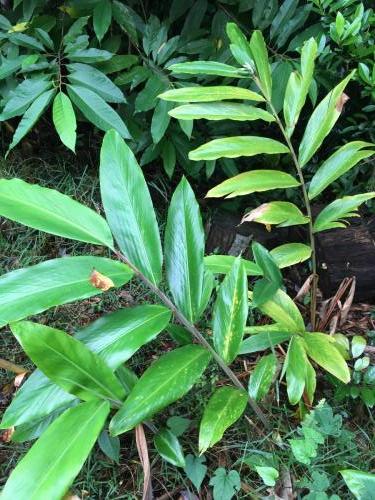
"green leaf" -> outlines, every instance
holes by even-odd
[[[193,87],[187,87],[176,89],[166,91],[158,96],[160,99],[178,102],[208,102],[234,99],[247,100],[261,102],[265,100],[260,94],[244,88],[231,86],[195,86]]]
[[[327,95],[319,104],[315,109],[310,118],[306,126],[302,140],[300,144],[298,161],[302,167],[308,162],[319,148],[335,124],[341,113],[343,105],[345,101],[345,94],[343,94],[345,87],[356,72],[352,72],[331,91]]]
[[[44,52],[44,48],[42,44],[37,40],[33,37],[24,33],[11,33],[9,37],[9,40],[16,45],[30,49]]]
[[[250,376],[248,388],[249,396],[253,399],[257,401],[261,400],[268,392],[270,388],[277,369],[277,359],[274,354],[270,354],[262,357],[257,363],[254,370]]]
[[[185,74],[202,75],[200,74],[237,78],[241,78],[245,76],[244,71],[238,68],[222,63],[211,61],[198,61],[194,62],[189,62],[172,64],[167,68],[175,74]]]
[[[107,402],[96,400],[81,404],[64,412],[59,418],[55,420],[28,452],[12,472],[2,492],[2,500],[26,499],[31,500],[39,500],[43,498],[62,498],[82,467],[94,444],[100,432],[109,413],[109,406]]]
[[[219,289],[213,312],[213,343],[217,352],[227,364],[232,363],[237,355],[242,340],[248,312],[247,283],[247,279],[246,272],[240,258],[237,258],[234,262],[231,269],[224,279]]]
[[[188,419],[177,415],[175,416],[170,417],[167,421],[167,425],[170,430],[174,435],[178,437],[182,435],[190,426],[191,422],[192,421]]]
[[[348,487],[357,500],[374,500],[375,482],[375,474],[373,474],[352,469],[347,469],[339,471]]]
[[[247,213],[243,218],[241,222],[256,222],[264,224],[265,226],[272,225],[278,225],[278,227],[285,227],[295,225],[306,224],[309,222],[309,218],[303,215],[303,214],[297,206],[292,203],[283,201],[275,201],[273,202],[265,203]]]
[[[9,147],[8,152],[16,146],[24,137],[31,129],[51,102],[52,98],[55,93],[54,89],[42,93],[39,97],[38,96],[35,100],[31,105],[25,112],[22,118],[17,127],[12,139],[12,142]]]
[[[39,28],[35,28],[35,34],[38,39],[42,42],[45,47],[53,51],[55,50],[54,43],[48,32],[43,29]]]
[[[305,347],[302,337],[295,335],[293,335],[290,341],[284,368],[286,370],[287,390],[289,402],[293,405],[296,405],[300,400],[303,394],[305,386],[307,358]]]
[[[105,258],[90,256],[72,256],[49,260],[36,265],[6,273],[0,277],[0,294],[1,298],[0,309],[0,326],[6,325],[7,323],[20,320],[28,316],[37,314],[55,306],[60,305],[80,299],[85,299],[103,292],[90,282],[90,275],[94,269],[113,281],[115,287],[121,286],[130,280],[133,274],[127,266],[119,262]]]
[[[286,243],[288,244],[283,244],[271,250],[270,253],[280,269],[294,265],[308,260],[311,256],[312,251],[310,246],[300,243]]]
[[[72,62],[93,63],[97,63],[107,61],[112,58],[113,54],[108,51],[95,48],[90,48],[86,49],[74,50],[74,52],[70,52],[68,55],[69,60]]]
[[[107,430],[103,430],[99,436],[98,440],[98,444],[103,453],[117,464],[119,465],[120,453],[120,442],[118,437],[113,437],[108,434]]]
[[[192,334],[183,327],[181,325],[171,324],[166,327],[167,331],[173,339],[176,342],[181,345],[187,345],[193,343],[192,336]]]
[[[100,157],[100,175],[101,195],[107,219],[117,242],[121,250],[131,263],[137,267],[155,285],[161,280],[162,253],[158,226],[150,195],[142,172],[131,150],[115,130],[111,130],[104,136]]]
[[[270,281],[275,283],[279,288],[282,284],[282,275],[276,263],[268,250],[264,246],[257,242],[253,242],[252,247],[252,252],[254,256],[256,264],[259,266],[262,271],[264,277]]]
[[[189,153],[189,159],[196,161],[201,160],[214,160],[220,158],[236,158],[242,156],[250,157],[259,154],[266,154],[289,153],[288,147],[278,141],[264,137],[250,136],[238,136],[234,137],[229,137],[213,140],[197,148]]]
[[[225,431],[238,420],[244,411],[247,403],[247,395],[245,392],[233,387],[228,387],[224,386],[216,390],[209,400],[205,408],[200,425],[199,434],[199,451],[202,455],[207,449],[221,440]]]
[[[68,65],[69,72],[68,77],[69,82],[88,89],[99,95],[105,101],[111,103],[122,103],[126,102],[124,95],[120,89],[101,71],[87,64],[75,63]]]
[[[354,335],[352,339],[352,343],[351,347],[352,353],[353,358],[356,358],[362,355],[366,346],[366,339],[363,337],[358,335]]]
[[[270,327],[270,331],[266,331],[254,334],[242,341],[240,348],[239,354],[246,354],[263,351],[274,346],[282,343],[286,341],[291,337],[292,333],[287,331],[282,331],[282,326],[279,325],[280,331],[275,331]],[[274,325],[266,325],[271,327]]]
[[[276,189],[284,189],[288,187],[295,187],[299,185],[299,182],[289,174],[275,170],[252,170],[254,171],[245,172],[224,181],[220,184],[209,190],[206,196],[209,197],[220,197],[233,198],[233,197],[246,195],[255,192],[261,192]]]
[[[305,385],[305,394],[310,405],[312,405],[313,404],[314,396],[316,388],[316,373],[312,365],[308,359],[306,359],[306,364]]]
[[[185,458],[180,444],[175,434],[174,434],[168,429],[162,429],[155,435],[154,440],[155,447],[159,454],[168,462],[175,466],[184,468],[186,465]]]
[[[285,119],[287,135],[291,138],[303,107],[305,103],[313,79],[314,67],[314,62],[317,55],[317,44],[314,38],[311,38],[303,44],[301,55],[301,68],[300,73],[296,72],[291,73],[285,92],[284,105],[284,119]]]
[[[253,121],[259,119],[270,122],[275,121],[274,117],[265,110],[245,104],[214,102],[215,103],[192,104],[188,104],[180,106],[169,111],[169,115],[180,120],[201,119],[213,120],[214,121],[227,119],[237,121]]]
[[[99,354],[108,366],[115,369],[127,360],[144,345],[155,339],[157,335],[167,327],[171,316],[171,312],[163,306],[157,305],[141,305],[136,307],[130,308],[120,309],[112,313],[103,316],[78,332],[74,337],[86,345],[88,349]]]
[[[106,131],[114,129],[124,138],[131,138],[128,130],[125,124],[118,114],[96,93],[84,87],[76,85],[67,85],[68,92],[69,96],[73,102],[80,110],[86,118],[101,130]]]
[[[95,33],[100,43],[107,32],[110,26],[112,17],[112,6],[110,0],[101,0],[95,7],[93,13],[93,25]]]
[[[69,197],[57,191],[34,184],[29,184],[20,179],[0,179],[0,215],[33,228],[70,239],[107,246],[113,249],[113,239],[109,228],[105,220],[97,213]]]
[[[358,216],[357,212],[359,205],[375,197],[375,192],[370,192],[368,193],[360,194],[352,196],[346,196],[340,199],[334,201],[328,205],[318,214],[313,227],[315,233],[326,230],[336,228],[345,227],[345,218]]]
[[[306,350],[309,357],[310,357],[319,365],[344,383],[348,383],[350,380],[350,372],[345,360],[335,345],[335,341],[333,337],[322,333],[314,332],[312,333],[306,332],[303,338],[307,346]]]
[[[172,178],[176,164],[176,151],[175,147],[172,142],[167,139],[166,141],[163,141],[161,155],[163,162],[163,166],[165,171],[170,179]]]
[[[264,466],[255,466],[256,471],[259,475],[263,481],[263,483],[267,486],[271,486],[271,487],[275,486],[277,480],[279,476],[279,472],[274,467]]]
[[[33,102],[42,94],[49,90],[52,84],[50,81],[43,79],[25,79],[15,89],[10,92],[4,108],[0,116],[0,122],[16,116],[22,115]]]
[[[183,313],[189,321],[194,322],[198,319],[205,305],[204,296],[204,232],[199,207],[192,190],[186,178],[182,178],[174,193],[169,207],[165,235],[165,264],[168,283],[176,305]]]
[[[203,348],[197,345],[193,344],[181,347],[163,355],[145,371],[136,384],[123,405],[113,418],[110,424],[111,435],[116,435],[126,432],[141,422],[151,417],[156,413],[181,397],[190,390],[193,385],[202,375],[210,359],[210,354]]]
[[[261,31],[257,30],[253,32],[250,41],[250,49],[255,63],[256,69],[260,82],[262,92],[265,97],[269,102],[271,100],[272,92],[272,85],[271,70],[270,65],[268,59],[267,48]]]
[[[186,463],[185,472],[187,476],[196,488],[199,493],[200,487],[206,475],[207,467],[204,463],[206,460],[204,456],[196,457],[191,454],[186,456]]]
[[[212,255],[204,257],[204,263],[206,268],[215,274],[227,274],[231,269],[236,258],[235,256],[225,255]],[[242,260],[243,265],[248,276],[261,276],[262,272],[260,268],[254,262],[243,259]]]
[[[298,0],[285,0],[281,5],[277,14],[273,20],[271,25],[270,32],[270,39],[272,40],[281,32],[284,30],[287,23],[293,16],[299,3]]]
[[[364,159],[374,155],[375,151],[373,150],[360,150],[367,147],[371,148],[375,146],[374,144],[361,141],[354,141],[348,143],[340,148],[334,153],[322,164],[314,175],[310,183],[308,195],[310,200],[311,200],[317,196],[329,185],[352,168],[358,163]]]
[[[226,31],[231,43],[230,46],[231,51],[234,57],[240,65],[247,67],[253,67],[254,63],[249,43],[243,33],[238,26],[234,23],[227,23],[226,27]]]
[[[11,75],[15,74],[21,66],[26,57],[27,56],[18,56],[20,57],[9,59],[2,58],[2,62],[0,68],[0,80],[4,79]]]
[[[151,134],[154,144],[157,144],[163,137],[168,127],[170,120],[170,115],[169,111],[172,107],[171,103],[166,101],[158,101],[155,108],[152,119],[151,124]]]
[[[138,92],[137,96],[135,100],[135,112],[145,112],[150,110],[154,108],[159,101],[157,99],[158,95],[166,89],[168,85],[167,81],[156,74],[153,74],[147,81],[145,86],[142,91]]]
[[[265,314],[270,317],[276,322],[281,324],[286,331],[297,333],[306,331],[303,319],[296,305],[290,297],[283,291],[280,288],[272,298],[272,299],[262,304],[259,308],[263,314]]]
[[[26,353],[41,371],[64,390],[84,400],[101,399],[118,402],[125,398],[125,392],[122,386],[111,370],[100,357],[92,352],[81,342],[62,331],[39,324],[27,321],[23,321],[11,324],[11,330]]]
[[[76,136],[76,118],[72,104],[68,96],[64,93],[60,91],[56,96],[53,103],[53,122],[57,132],[63,144],[74,152],[75,152]]]
[[[131,54],[127,55],[114,55],[110,60],[103,62],[99,63],[96,65],[100,71],[106,74],[109,74],[117,72],[122,71],[129,68],[134,65],[138,62],[138,56]]]
[[[211,479],[209,484],[213,486],[213,494],[214,500],[231,500],[236,493],[240,490],[241,486],[241,482],[240,477],[236,470],[225,471],[227,470],[221,467],[216,469],[214,475]]]

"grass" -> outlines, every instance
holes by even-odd
[[[223,440],[205,453],[208,470],[201,491],[201,499],[210,498],[208,482],[217,467],[234,468],[241,474],[242,487],[236,498],[261,498],[269,495],[270,488],[264,485],[258,476],[245,462],[246,455],[259,450],[277,455],[281,463],[291,472],[293,479],[310,478],[314,470],[326,472],[332,480],[329,492],[339,494],[342,499],[352,498],[338,473],[339,468],[357,468],[371,471],[374,467],[374,439],[371,428],[372,423],[365,412],[361,415],[354,415],[355,402],[344,402],[334,410],[341,413],[352,433],[350,443],[332,440],[325,443],[311,466],[307,468],[291,460],[288,442],[299,423],[298,416],[286,405],[274,403],[276,395],[273,391],[262,405],[272,418],[274,429],[265,436],[257,423],[242,418],[226,432]],[[132,431],[121,437],[121,455],[119,466],[105,456],[97,444],[71,488],[83,498],[107,500],[142,498],[143,472]],[[0,163],[1,176],[10,177],[17,176],[29,181],[56,188],[95,209],[101,210],[96,168],[62,161],[55,162],[32,159],[22,163],[14,156],[12,161]],[[34,264],[47,259],[64,255],[105,254],[100,248],[66,240],[23,227],[18,224],[2,220],[0,242],[0,274],[18,268]],[[145,302],[154,302],[155,298],[139,283],[134,280],[121,290],[55,308],[37,316],[39,321],[71,333],[107,312]],[[177,415],[191,419],[189,428],[180,438],[185,454],[197,454],[197,441],[199,422],[206,402],[214,387],[225,382],[213,363],[190,393],[155,418],[156,425],[164,427],[168,418]],[[195,491],[184,471],[168,464],[155,452],[151,432],[146,430],[152,471],[152,482],[156,498],[177,498],[182,491]],[[141,349],[131,360],[130,367],[139,374],[159,355],[175,345],[165,332],[155,341]],[[4,483],[18,460],[27,451],[29,444],[0,443],[0,483]],[[0,357],[27,367],[32,367],[7,328],[0,330]],[[12,383],[12,373],[0,371],[0,382],[2,389],[1,406],[3,411],[9,403],[12,395],[5,395],[5,387]],[[161,202],[169,197],[168,187],[154,179],[152,189]],[[320,395],[332,402],[332,388],[321,383],[324,388]],[[237,374],[243,374],[248,378],[247,370],[239,361],[235,367]],[[285,388],[280,385],[280,401],[286,401]],[[254,355],[250,363],[255,361]]]

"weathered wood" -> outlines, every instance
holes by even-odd
[[[344,229],[337,229],[318,233],[316,236],[319,274],[320,278],[319,285],[325,297],[329,297],[335,293],[342,280],[346,277],[356,276],[357,283],[355,301],[371,301],[375,299],[375,217],[351,219],[351,225]],[[252,223],[245,223],[240,225],[241,217],[223,212],[217,212],[206,226],[207,240],[206,248],[208,253],[219,253],[237,255],[242,252],[245,258],[250,258],[249,248],[252,240],[256,240],[271,249],[278,245],[288,242],[304,242],[308,239],[305,227],[293,226],[289,228],[274,228],[269,233],[262,224]]]

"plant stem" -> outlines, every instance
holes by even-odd
[[[245,391],[245,389],[237,377],[216,352],[210,344],[194,325],[182,314],[165,293],[156,286],[135,266],[121,253],[117,251],[115,251],[116,256],[133,270],[139,279],[146,284],[149,289],[163,302],[165,306],[169,308],[178,322],[182,324],[203,347],[208,350],[218,365],[236,387]],[[248,403],[264,426],[269,429],[271,425],[268,419],[254,400],[248,396]]]
[[[308,226],[309,230],[309,239],[311,250],[312,274],[313,276],[311,286],[310,318],[312,330],[314,331],[316,323],[316,312],[317,290],[317,281],[318,277],[317,272],[316,250],[311,207],[301,166],[300,165],[296,153],[289,137],[274,107],[270,101],[268,101],[272,113],[284,137],[289,149],[300,181],[303,194],[304,202],[309,220]]]

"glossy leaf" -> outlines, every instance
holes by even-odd
[[[263,93],[267,100],[271,101],[272,91],[272,85],[271,70],[270,65],[268,59],[267,48],[261,31],[257,30],[253,32],[250,41],[250,47],[256,67],[256,71],[260,81],[261,89]]]
[[[33,228],[67,238],[107,246],[113,249],[113,239],[108,224],[99,214],[69,197],[55,190],[27,183],[20,179],[0,179],[0,215]]]
[[[100,432],[109,413],[109,406],[107,402],[94,400],[69,409],[56,419],[13,470],[2,492],[1,499],[6,500],[22,499],[33,500],[62,498],[82,467],[94,444]]]
[[[355,73],[352,72],[330,92],[326,96],[315,109],[310,118],[306,126],[304,134],[299,147],[299,162],[302,167],[307,163],[319,148],[335,124],[341,113],[344,101],[344,89]]]
[[[305,103],[313,77],[314,69],[314,62],[317,55],[317,44],[314,38],[310,38],[303,45],[301,53],[301,66],[300,73],[295,71],[291,73],[285,92],[284,105],[284,115],[286,126],[286,132],[290,138],[293,133],[301,111]]]
[[[253,371],[250,376],[248,388],[249,396],[253,399],[257,401],[261,400],[268,392],[270,388],[277,369],[277,359],[274,354],[270,354],[262,357],[257,363]]]
[[[345,219],[351,217],[357,217],[358,215],[357,211],[359,206],[363,203],[375,197],[375,192],[368,192],[370,193],[360,194],[352,196],[346,196],[340,199],[335,200],[324,208],[318,215],[315,220],[313,228],[314,232],[318,232],[335,228],[345,227]]]
[[[212,255],[204,257],[204,261],[205,267],[215,274],[227,274],[230,270],[235,262],[236,258],[235,256],[225,255]],[[243,265],[248,276],[258,276],[262,275],[262,270],[257,266],[255,262],[250,261],[243,259],[242,260]]]
[[[107,32],[110,26],[112,17],[112,6],[110,0],[100,0],[100,2],[95,6],[93,14],[93,25],[95,33],[99,42],[101,41]]]
[[[282,275],[276,263],[268,250],[264,246],[257,242],[253,242],[252,247],[252,252],[255,259],[256,264],[262,269],[263,276],[270,281],[274,282],[276,284],[280,287],[282,283]]]
[[[10,92],[9,97],[0,116],[0,121],[4,121],[16,116],[22,115],[33,102],[42,94],[49,90],[52,85],[52,82],[42,79],[25,79],[15,89]]]
[[[259,154],[266,154],[289,153],[288,147],[278,141],[264,137],[252,136],[238,136],[234,137],[227,137],[213,140],[197,148],[189,153],[189,159],[196,161],[201,160],[214,160],[220,158],[236,158],[242,156],[250,157]]]
[[[139,423],[151,417],[156,413],[184,395],[202,375],[210,359],[210,354],[203,348],[197,345],[193,344],[181,347],[162,356],[147,369],[137,382],[123,405],[113,418],[110,425],[111,435],[118,435],[131,429]]]
[[[223,197],[230,198],[250,194],[254,192],[262,192],[274,189],[281,189],[298,186],[299,182],[289,174],[275,170],[255,170],[242,173],[225,181],[208,191],[206,197]]]
[[[56,129],[63,144],[74,152],[75,152],[76,135],[76,118],[72,104],[68,96],[64,93],[60,91],[55,97],[53,105],[53,122]]]
[[[195,322],[201,314],[204,301],[204,265],[203,261],[204,251],[204,232],[199,207],[192,190],[187,180],[183,177],[174,193],[169,207],[165,235],[165,264],[168,283],[176,305],[190,321]]]
[[[361,336],[357,335],[354,335],[352,339],[351,348],[353,358],[356,358],[362,355],[365,349],[367,343],[365,338]]]
[[[234,57],[240,65],[247,67],[253,67],[253,56],[251,52],[250,46],[245,36],[236,23],[229,22],[226,26],[226,32],[231,43],[230,45],[230,49]]]
[[[244,72],[240,69],[223,63],[211,61],[198,61],[194,62],[188,62],[172,64],[167,68],[175,74],[188,74],[199,75],[199,74],[229,77],[241,78],[244,76]]]
[[[284,327],[286,331],[296,333],[305,331],[305,327],[303,319],[296,305],[290,297],[283,291],[280,288],[273,297],[272,299],[262,304],[260,307],[261,312],[265,314]]]
[[[101,195],[107,219],[120,249],[129,260],[133,264],[150,279],[153,284],[157,284],[161,280],[162,253],[159,232],[151,198],[142,172],[131,150],[116,131],[110,130],[104,137],[100,158],[100,175]]]
[[[270,331],[266,331],[254,334],[242,341],[240,348],[239,354],[246,354],[263,351],[274,346],[282,343],[286,341],[291,337],[292,333],[287,331],[283,331],[280,325],[280,331],[275,331],[270,328]],[[270,325],[271,327],[274,325]]]
[[[22,118],[17,127],[12,139],[12,142],[9,147],[8,151],[14,148],[25,136],[31,129],[38,120],[50,103],[55,93],[54,89],[42,93],[39,97],[38,96],[35,100],[31,105],[25,112]]]
[[[358,163],[364,159],[369,157],[375,154],[375,151],[370,149],[362,149],[365,148],[370,148],[375,146],[374,144],[361,141],[354,141],[348,143],[340,148],[334,153],[322,164],[314,175],[310,183],[308,195],[310,200],[314,199],[317,196],[333,182],[352,168]]]
[[[73,102],[80,110],[85,117],[97,127],[101,130],[106,131],[114,129],[124,138],[130,139],[129,132],[125,124],[118,114],[96,93],[89,89],[78,85],[67,85],[68,95]]]
[[[339,471],[348,487],[357,500],[368,500],[373,499],[374,495],[375,487],[375,474],[368,473],[353,469],[348,469]]]
[[[51,307],[86,298],[96,295],[103,292],[89,281],[91,273],[95,269],[111,280],[117,288],[130,280],[133,274],[127,266],[119,262],[105,258],[90,256],[67,257],[49,260],[36,265],[13,271],[0,276],[0,293],[1,297],[0,310],[0,326],[4,326],[9,322],[20,320],[28,316],[37,314]]]
[[[151,134],[154,144],[157,144],[163,137],[167,129],[170,122],[170,110],[173,106],[170,102],[166,101],[158,101],[155,107],[151,123]]]
[[[249,212],[243,217],[242,222],[256,222],[264,224],[265,226],[272,225],[278,225],[278,227],[285,227],[294,225],[305,224],[309,223],[309,218],[303,215],[303,214],[297,206],[292,203],[283,201],[276,201],[265,203],[254,209]]]
[[[217,102],[216,103],[188,104],[180,106],[169,111],[169,115],[180,120],[201,119],[205,119],[213,121],[224,120],[245,121],[262,120],[270,122],[274,121],[273,116],[265,110],[244,104]]]
[[[246,407],[248,398],[245,392],[233,387],[225,386],[216,390],[209,400],[205,408],[200,425],[199,434],[199,450],[200,454],[204,453],[207,449],[221,440],[225,431],[239,419]]]
[[[216,351],[228,365],[233,362],[238,353],[242,339],[248,312],[247,283],[247,278],[245,269],[240,258],[237,258],[234,262],[231,269],[224,279],[219,289],[213,312],[213,340]]]
[[[92,351],[98,353],[108,366],[115,369],[130,358],[140,347],[153,340],[168,324],[171,316],[171,312],[163,306],[157,305],[142,305],[131,308],[120,309],[112,313],[103,316],[76,333],[75,338],[82,342]]]
[[[80,63],[74,63],[68,65],[69,72],[68,77],[69,82],[88,89],[99,95],[103,99],[107,102],[112,103],[124,103],[126,100],[122,92],[103,72],[92,66]]]
[[[316,373],[312,365],[308,359],[306,359],[306,363],[305,384],[305,395],[309,404],[311,405],[313,404],[314,396],[316,388]]]
[[[107,61],[112,58],[113,54],[108,51],[95,48],[90,48],[86,49],[82,49],[71,51],[68,55],[70,62],[93,63],[97,63]]]
[[[305,347],[302,337],[294,335],[290,341],[285,364],[287,386],[287,390],[289,402],[293,405],[297,404],[300,400],[304,391],[307,367],[307,359]]]
[[[155,435],[154,440],[155,447],[159,454],[168,462],[175,466],[184,468],[186,464],[182,449],[177,437],[168,429],[162,429]]]
[[[350,372],[345,360],[335,345],[335,342],[334,338],[326,334],[316,332],[310,333],[306,333],[303,338],[307,346],[306,350],[309,357],[313,359],[320,366],[346,384],[350,381]]]
[[[303,262],[307,260],[311,257],[311,247],[305,244],[299,243],[286,243],[272,249],[270,253],[280,269],[294,265]]]
[[[101,399],[106,399],[110,401],[121,401],[125,396],[125,392],[120,383],[111,370],[100,357],[89,350],[84,344],[62,331],[39,324],[26,321],[22,321],[11,325],[11,330],[26,353],[43,373],[54,382],[66,391],[84,400]]]
[[[260,102],[265,100],[260,94],[244,88],[231,86],[195,86],[191,87],[186,87],[177,89],[169,90],[159,95],[160,99],[178,102],[207,102],[238,99],[243,100],[248,100]]]

